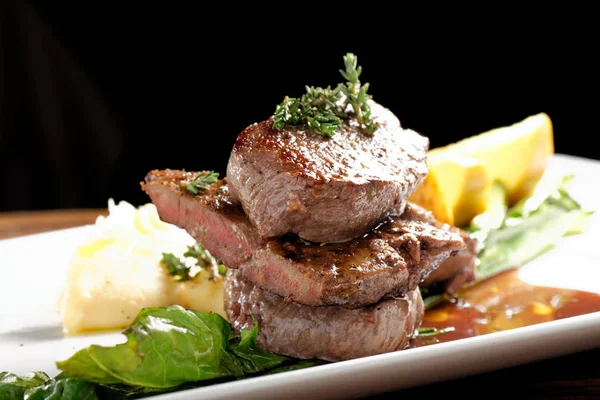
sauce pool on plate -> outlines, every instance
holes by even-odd
[[[539,286],[531,284],[519,279],[517,269],[504,272],[466,289],[454,298],[426,311],[420,329],[422,333],[413,340],[410,347],[416,347],[487,334],[600,311],[600,294],[596,293],[555,287]],[[427,328],[435,328],[429,333]]]

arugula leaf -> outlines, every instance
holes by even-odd
[[[0,373],[0,400],[23,398],[24,394],[26,390],[43,384],[51,378],[48,375],[40,371],[32,372],[24,376],[19,376],[5,371]]]
[[[120,383],[151,388],[167,388],[186,383],[232,376],[241,377],[244,373],[238,361],[227,349],[231,328],[228,322],[216,313],[206,313],[185,309],[176,305],[167,307],[142,309],[131,326],[123,332],[127,338],[127,342],[111,347],[93,345],[78,352],[69,359],[57,363],[57,367],[70,376],[101,384],[111,384]]]

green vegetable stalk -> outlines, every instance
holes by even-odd
[[[506,209],[499,200],[492,201],[492,207],[485,213],[474,219],[471,229],[473,236],[483,239],[483,245],[478,255],[479,261],[476,271],[476,281],[481,281],[506,270],[521,266],[555,246],[561,237],[568,235],[582,233],[593,212],[585,210],[568,194],[566,187],[573,177],[567,174],[557,184],[548,188],[540,188],[530,197],[510,208]],[[496,199],[501,199],[500,193],[496,187]]]

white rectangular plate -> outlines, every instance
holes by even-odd
[[[219,384],[159,396],[155,399],[231,399],[306,398],[312,396],[319,398],[345,398],[366,395],[480,373],[593,348],[600,346],[600,312],[476,337],[273,375]],[[74,250],[86,237],[86,231],[91,227],[82,227],[0,241],[0,370],[21,374],[40,369],[52,376],[58,373],[54,361],[66,359],[77,350],[90,344],[108,345],[124,341],[120,332],[70,337],[63,335],[60,319],[56,309],[56,300],[65,281],[70,258]],[[600,234],[600,220],[596,212],[585,234],[564,238],[557,247],[520,269],[520,277],[531,283],[591,291],[600,293],[600,257],[597,250]],[[568,173],[576,175],[568,192],[586,208],[600,211],[600,162],[564,155],[555,155],[551,161],[546,178],[558,177]]]

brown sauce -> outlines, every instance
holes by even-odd
[[[532,285],[519,279],[517,270],[510,270],[464,290],[456,297],[426,311],[421,326],[423,328],[435,328],[446,331],[429,336],[418,336],[410,346],[416,347],[492,333],[600,311],[600,294],[576,290]]]

